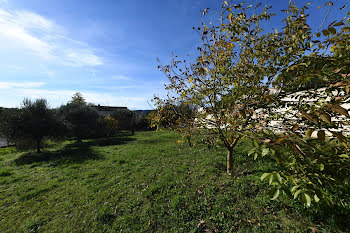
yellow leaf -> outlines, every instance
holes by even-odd
[[[293,131],[297,130],[300,126],[299,124],[294,124],[292,128],[292,132]]]
[[[304,154],[301,150],[299,146],[296,144],[294,144],[292,145],[294,150],[298,153],[304,155]]]
[[[313,121],[313,117],[309,114],[304,111],[301,111],[301,115],[308,120],[312,122]]]
[[[343,136],[341,132],[333,132],[331,133],[339,139],[339,141],[340,141],[344,143],[346,143],[347,140],[345,136]]]
[[[324,111],[320,111],[319,114],[319,115],[321,119],[322,120],[327,123],[330,124],[332,124],[331,120],[331,116],[325,112]]]
[[[337,113],[345,116],[350,117],[350,116],[347,110],[342,107],[338,104],[331,104],[327,105],[328,108]]]
[[[306,137],[309,138],[310,138],[314,130],[312,129],[307,129],[305,132]]]
[[[325,132],[323,130],[319,130],[317,134],[318,139],[322,141],[326,140],[325,139]]]

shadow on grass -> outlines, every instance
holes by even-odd
[[[17,166],[36,163],[52,162],[61,163],[81,163],[87,160],[91,160],[103,159],[104,156],[99,153],[92,147],[100,147],[125,144],[135,140],[136,139],[127,134],[118,134],[118,136],[109,138],[93,139],[86,140],[82,142],[73,142],[66,145],[62,148],[55,151],[48,151],[46,147],[45,147],[43,152],[39,154],[34,152],[29,152],[24,154],[18,158],[14,161]]]

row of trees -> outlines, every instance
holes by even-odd
[[[349,14],[340,9],[338,13],[345,17],[325,25],[330,9],[324,19],[320,18],[320,26],[313,30],[308,23],[313,12],[310,4],[299,7],[291,1],[286,10],[281,11],[285,14],[282,25],[277,29],[263,28],[274,15],[271,6],[265,6],[260,2],[253,6],[243,3],[237,4],[232,1],[223,1],[217,22],[207,22],[205,16],[210,10],[203,10],[202,26],[195,29],[200,34],[202,43],[199,49],[199,55],[194,62],[188,62],[172,57],[171,64],[159,66],[169,79],[169,83],[166,87],[169,93],[167,98],[154,97],[158,112],[153,117],[153,125],[160,127],[165,125],[182,133],[184,137],[189,138],[197,135],[206,136],[204,142],[216,146],[224,146],[227,150],[227,172],[232,173],[234,149],[244,139],[251,139],[255,148],[248,153],[256,159],[260,157],[269,158],[276,162],[279,169],[273,172],[263,174],[261,180],[267,179],[274,190],[273,200],[283,192],[295,199],[298,198],[308,205],[313,201],[317,202],[322,199],[331,205],[334,201],[331,197],[336,192],[343,195],[336,195],[340,201],[344,201],[344,192],[338,192],[348,180],[350,173],[349,146],[345,130],[350,118],[348,112],[342,105],[350,100],[350,39]],[[275,111],[282,108],[285,97],[293,95],[299,101],[288,111]],[[280,127],[283,131],[278,131],[272,126],[271,120],[281,119]],[[321,7],[333,7],[333,2],[328,2]],[[313,131],[317,131],[317,138],[309,137]],[[271,87],[277,87],[277,93],[270,92]],[[181,109],[198,109],[190,113]],[[188,106],[175,108],[172,106]]]
[[[80,93],[76,93],[70,102],[57,109],[50,109],[45,99],[38,99],[34,101],[27,99],[23,101],[21,108],[17,109],[3,109],[0,113],[0,136],[6,138],[8,142],[15,145],[19,148],[27,149],[30,148],[36,148],[37,152],[40,153],[45,140],[51,138],[73,138],[80,142],[84,139],[88,138],[107,137],[113,136],[120,130],[131,130],[133,135],[136,128],[145,128],[148,120],[146,115],[137,114],[127,109],[117,110],[106,116],[101,116],[95,108],[91,105],[86,103],[84,99]]]

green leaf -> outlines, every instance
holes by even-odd
[[[262,154],[263,158],[265,156],[269,153],[269,148],[265,148],[262,150]]]
[[[310,206],[311,204],[311,199],[309,195],[305,193],[304,192],[304,196],[307,206]]]
[[[254,155],[254,159],[255,161],[258,157],[258,153],[255,153]]]
[[[339,22],[333,25],[334,26],[339,26],[346,25],[342,22]]]
[[[260,178],[261,181],[263,181],[266,177],[270,175],[270,173],[264,173]]]
[[[269,178],[269,185],[271,185],[273,181],[273,177],[275,177],[271,174]]]
[[[319,202],[320,200],[316,194],[315,193],[314,198],[315,202]]]
[[[329,27],[328,30],[332,35],[336,34],[336,29],[333,27]]]
[[[296,185],[292,187],[291,192],[295,192],[294,191],[301,186],[298,185]]]
[[[349,158],[349,155],[345,154],[342,154],[338,156],[341,158]]]
[[[327,30],[323,30],[322,32],[324,36],[327,36],[325,37],[329,36],[329,31]]]
[[[303,190],[299,190],[295,192],[294,195],[294,199],[296,199],[301,192]]]
[[[251,154],[255,153],[255,148],[251,149],[248,153],[248,156],[253,155]]]
[[[272,200],[276,200],[278,197],[280,193],[280,191],[278,188],[271,199]]]
[[[279,173],[276,173],[275,175],[280,185],[281,183],[282,185],[282,178]]]
[[[319,164],[319,168],[321,172],[322,171],[324,170],[324,165],[323,164]]]

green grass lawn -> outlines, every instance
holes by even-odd
[[[234,161],[236,177],[225,175],[225,151],[198,146],[192,149],[183,144],[175,143],[180,137],[176,134],[168,131],[158,132],[137,132],[135,136],[125,134],[109,139],[87,140],[82,143],[71,141],[49,144],[42,154],[17,152],[14,148],[0,149],[0,232],[312,232],[314,227],[319,232],[350,232],[349,211],[339,207],[329,208],[321,204],[311,209],[282,197],[275,201],[270,201],[265,184],[260,182],[259,178],[262,173],[274,168],[266,161],[255,161],[245,155],[251,146],[247,143],[240,144]]]

